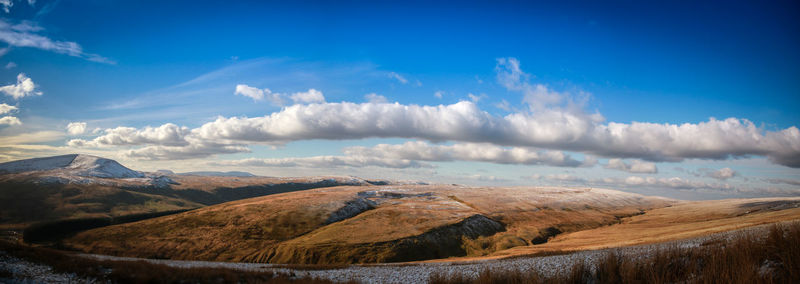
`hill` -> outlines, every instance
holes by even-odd
[[[278,193],[328,186],[370,184],[358,178],[344,177],[285,178],[230,176],[174,175],[162,172],[150,173],[132,170],[113,160],[94,156],[74,154],[14,161],[0,164],[0,228],[19,229],[37,222],[79,218],[96,218],[191,209],[229,201]]]
[[[641,214],[646,210],[670,206],[677,201],[610,190],[593,189],[539,188],[498,188],[431,185],[404,185],[400,186],[349,186],[313,189],[230,202],[174,215],[86,231],[65,241],[66,246],[92,253],[153,258],[311,264],[390,262],[422,260],[462,256],[482,256],[510,248],[546,242],[549,238],[562,233],[579,231],[617,223],[621,218]]]

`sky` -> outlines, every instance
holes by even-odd
[[[144,171],[244,171],[267,176],[350,175],[365,178],[499,186],[569,186],[606,188],[685,199],[800,195],[800,40],[800,4],[796,1],[745,2],[731,1],[500,1],[445,3],[405,1],[225,1],[84,1],[0,0],[0,162],[71,153],[84,153],[115,159],[131,168]]]

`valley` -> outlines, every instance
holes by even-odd
[[[131,170],[111,160],[90,156],[70,155],[0,165],[0,218],[4,230],[31,235],[8,239],[23,246],[48,246],[74,252],[102,259],[151,259],[175,261],[203,261],[232,264],[232,269],[241,269],[235,264],[258,263],[281,270],[281,265],[319,269],[327,267],[369,267],[380,263],[397,267],[435,265],[424,277],[435,277],[432,271],[442,271],[438,265],[472,265],[478,267],[495,267],[532,261],[542,263],[541,257],[573,262],[585,255],[605,255],[610,248],[630,251],[634,247],[660,246],[674,242],[701,243],[733,232],[800,220],[800,197],[787,197],[686,201],[599,188],[539,187],[489,187],[365,180],[353,177],[315,177],[285,178],[252,176],[245,173],[208,172],[181,174],[164,171],[144,173]],[[271,269],[270,273],[296,272]]]

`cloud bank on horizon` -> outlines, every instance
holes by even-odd
[[[66,16],[71,8],[47,1],[18,5],[8,1],[0,3],[7,17],[0,19],[0,59],[7,68],[0,70],[0,160],[78,152],[118,158],[135,166],[150,169],[177,167],[191,170],[225,168],[273,175],[346,174],[451,182],[473,181],[480,184],[523,184],[615,187],[644,192],[650,189],[696,192],[719,192],[753,196],[800,194],[800,133],[795,118],[796,97],[765,95],[765,104],[751,107],[727,85],[748,87],[764,83],[763,92],[797,93],[796,83],[782,83],[783,74],[738,84],[710,76],[692,86],[633,74],[646,63],[662,69],[694,70],[674,65],[690,55],[714,58],[710,53],[682,54],[662,62],[626,59],[639,53],[670,53],[646,44],[638,49],[619,44],[606,51],[626,60],[604,63],[565,50],[561,61],[537,54],[560,53],[524,40],[516,44],[536,51],[484,44],[482,49],[448,52],[408,45],[402,47],[439,60],[417,61],[404,60],[404,48],[381,45],[381,41],[358,43],[366,49],[351,48],[350,29],[331,22],[331,27],[312,25],[312,29],[345,33],[323,44],[375,55],[336,55],[336,48],[322,52],[314,46],[289,46],[291,34],[273,34],[287,39],[256,48],[243,43],[241,47],[195,45],[197,50],[171,49],[147,50],[148,45],[109,48],[108,40],[133,43],[150,40],[134,30],[97,37],[85,30],[93,27],[74,23]],[[594,35],[598,20],[590,19],[587,24],[553,23],[580,36]],[[180,47],[194,38],[171,39],[188,30],[166,30],[160,40]],[[612,29],[629,40],[641,40],[642,36],[624,25]],[[661,84],[692,95],[671,101]],[[197,63],[226,52],[249,56],[228,55],[214,66]],[[635,5],[629,9],[651,13],[656,20],[662,12]],[[488,30],[504,31],[515,27],[486,22]],[[717,104],[695,106],[709,101],[694,95],[709,93]],[[512,11],[504,9],[519,21],[538,21]],[[544,38],[564,40],[563,36],[536,30]],[[697,67],[726,72],[711,61]],[[175,20],[201,24],[200,18],[185,16]],[[238,21],[220,20],[226,28],[239,27]],[[783,89],[768,89],[769,80],[777,81]],[[656,26],[643,18],[627,19]],[[767,52],[759,62],[772,62]],[[771,122],[764,117],[779,117],[781,122]],[[415,26],[425,39],[425,27]],[[498,59],[490,54],[513,54]],[[797,70],[778,64],[775,69]],[[87,11],[87,17],[113,17],[95,15]],[[703,38],[684,39],[688,44]],[[447,33],[461,28],[445,27]],[[114,26],[122,31],[133,27]],[[758,18],[743,20],[760,23]],[[694,31],[690,24],[683,30]]]

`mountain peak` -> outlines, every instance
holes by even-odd
[[[113,160],[90,155],[78,154],[63,155],[14,161],[0,164],[0,173],[18,173],[36,171],[55,171],[78,176],[108,178],[140,178],[145,176],[140,172],[132,170],[124,166]]]

